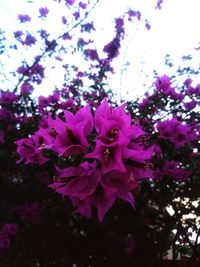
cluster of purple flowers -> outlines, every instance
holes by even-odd
[[[39,12],[41,17],[46,17],[49,12],[48,8],[46,7],[41,7],[40,9],[39,7]]]
[[[17,72],[18,73],[23,75],[29,78],[32,82],[37,82],[35,83],[39,84],[41,83],[43,78],[44,78],[44,67],[40,64],[37,63],[35,64],[34,65],[30,67],[22,66],[18,67]]]
[[[170,98],[177,100],[181,100],[181,102],[184,98],[184,94],[180,93],[181,92],[176,92],[175,88],[171,86],[172,84],[171,80],[170,79],[167,75],[163,75],[165,76],[158,77],[155,83],[155,85],[158,91],[162,92],[166,95],[172,97]]]
[[[39,165],[43,164],[49,160],[43,156],[41,152],[42,139],[37,135],[32,135],[32,137],[30,138],[23,138],[17,141],[16,144],[18,145],[17,152],[20,156],[20,159],[16,162],[19,163],[24,159],[25,159],[25,164],[32,163],[41,164]]]
[[[17,101],[18,100],[18,96],[13,92],[7,91],[0,91],[0,105],[9,105]]]
[[[20,157],[19,161],[25,159],[25,163],[36,163],[43,164],[48,160],[42,153],[44,149],[48,150],[52,150],[60,157],[68,158],[71,162],[72,166],[65,168],[57,167],[57,176],[54,183],[49,186],[59,193],[64,197],[68,197],[77,208],[78,212],[90,218],[93,206],[97,208],[99,221],[102,221],[105,214],[112,206],[117,199],[122,199],[129,202],[134,206],[133,192],[138,186],[141,180],[145,178],[152,178],[152,171],[149,163],[154,149],[145,147],[144,142],[144,134],[145,134],[138,123],[132,123],[131,116],[124,112],[125,105],[112,109],[105,99],[96,110],[93,119],[89,104],[79,110],[74,114],[66,110],[64,112],[64,120],[56,116],[54,120],[49,114],[46,120],[46,125],[41,126],[38,131],[29,138],[25,138],[17,141],[18,148],[17,151]],[[79,164],[75,164],[78,158]]]
[[[186,90],[187,94],[187,95],[192,96],[197,95],[195,96],[200,96],[200,84],[198,84],[194,87],[193,85],[192,87],[192,80],[189,78],[185,80],[184,85],[186,86],[187,92]]]
[[[24,40],[21,42],[22,44],[27,46],[31,46],[35,44],[37,40],[33,35],[29,34],[27,35],[26,35]]]
[[[19,14],[18,17],[19,21],[22,23],[31,21],[31,17],[29,15],[25,14]]]
[[[192,141],[196,140],[198,135],[197,134],[194,130],[193,132],[193,127],[189,125],[185,124],[184,124],[180,121],[179,121],[175,118],[171,118],[173,119],[166,120],[162,122],[158,122],[157,127],[160,137],[161,138],[165,140],[169,141],[178,149],[191,142]]]
[[[175,180],[178,181],[186,181],[188,178],[190,174],[190,171],[186,170],[181,164],[180,162],[176,161],[167,161],[167,159],[164,163],[164,165],[160,167],[155,171],[154,176],[155,174],[155,179],[160,180],[166,177],[170,177]]]

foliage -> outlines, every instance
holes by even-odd
[[[62,30],[56,37],[42,28],[34,34],[23,27],[33,22],[29,14],[21,14],[17,15],[22,28],[14,32],[15,42],[11,45],[1,31],[1,55],[5,56],[7,51],[17,52],[24,48],[24,56],[16,70],[11,73],[2,73],[5,77],[16,83],[12,89],[4,88],[0,93],[0,254],[1,265],[23,266],[160,266],[160,262],[172,247],[174,260],[180,255],[191,255],[191,262],[199,257],[200,144],[199,140],[200,130],[200,84],[196,84],[188,77],[181,86],[178,80],[180,70],[171,78],[166,75],[158,76],[153,85],[142,99],[121,104],[108,84],[108,78],[114,74],[113,61],[119,56],[122,43],[126,36],[126,24],[135,21],[142,22],[149,31],[150,25],[140,12],[129,9],[120,17],[114,20],[114,36],[100,51],[92,46],[91,33],[96,30],[94,23],[89,20],[93,10],[99,2],[85,3],[73,0],[66,0],[53,3],[69,10],[70,17],[61,16]],[[34,98],[34,89],[44,84],[51,61],[60,63],[64,74],[62,87],[57,88],[47,97]],[[65,61],[67,55],[80,56],[85,59],[85,69]],[[47,7],[40,7],[38,11],[38,19],[45,21],[51,12]],[[163,1],[158,1],[156,6],[159,10]],[[35,46],[34,56],[29,49]],[[53,64],[53,68],[60,68],[57,64]]]

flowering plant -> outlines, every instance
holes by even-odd
[[[0,50],[4,57],[7,49],[18,54],[22,50],[23,58],[3,84],[0,94],[0,264],[18,266],[39,266],[138,266],[161,266],[163,259],[171,248],[174,260],[181,255],[191,256],[195,261],[198,257],[199,244],[200,148],[200,118],[199,114],[200,94],[200,86],[189,78],[180,85],[178,74],[172,77],[165,75],[156,75],[155,81],[143,98],[135,100],[129,97],[129,101],[119,100],[109,86],[109,76],[113,77],[115,71],[114,62],[120,55],[126,35],[127,23],[144,23],[145,28],[150,31],[150,24],[139,10],[129,9],[121,16],[114,19],[114,35],[99,49],[91,38],[91,33],[97,31],[94,24],[89,18],[98,1],[91,7],[93,1],[58,0],[54,2],[56,11],[58,2],[61,7],[60,11],[68,11],[60,19],[56,34],[42,28],[37,31],[29,31],[29,26],[35,19],[45,22],[53,14],[50,7],[40,7],[37,11],[36,18],[23,14],[16,16],[22,28],[14,30],[14,44],[6,43],[1,31],[0,35],[5,43]],[[47,80],[54,76],[61,82],[50,95],[35,97],[35,90],[54,88],[52,82]],[[85,64],[77,66],[74,62],[77,55],[81,56]],[[157,1],[156,9],[161,9],[162,1]],[[30,47],[36,55],[30,54]],[[2,76],[8,75],[7,71]],[[63,77],[58,75],[63,72]]]
[[[145,134],[141,127],[138,123],[132,123],[130,114],[126,114],[124,111],[125,104],[112,110],[105,98],[102,104],[94,111],[94,120],[88,103],[85,107],[79,109],[75,114],[66,110],[62,114],[63,120],[56,115],[54,120],[49,113],[47,120],[42,119],[45,126],[41,126],[37,132],[32,134],[30,138],[24,138],[17,141],[17,151],[20,156],[20,161],[25,159],[25,164],[31,163],[42,164],[49,160],[48,155],[48,151],[54,152],[58,158],[57,174],[55,178],[55,182],[49,186],[59,193],[64,197],[67,196],[78,209],[81,214],[91,217],[91,206],[95,206],[98,210],[98,215],[99,221],[102,221],[104,215],[111,207],[117,198],[127,200],[134,208],[134,201],[132,191],[136,190],[143,178],[152,178],[152,172],[149,166],[149,161],[152,155],[153,149],[144,144],[144,138]],[[46,157],[42,154],[45,150]],[[61,169],[59,165],[63,165]]]

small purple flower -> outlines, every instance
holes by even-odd
[[[93,194],[86,199],[85,203],[90,205],[96,207],[98,211],[98,218],[99,222],[102,222],[105,215],[113,205],[116,199],[115,192],[116,194],[116,189],[114,188],[108,187],[104,184],[101,182],[96,188],[96,189]]]
[[[18,18],[20,21],[22,23],[31,21],[31,17],[30,16],[25,14],[26,15],[20,14],[19,13]]]
[[[46,17],[49,12],[48,8],[46,7],[41,7],[40,9],[39,7],[39,12],[41,17]]]
[[[42,165],[48,161],[48,159],[43,156],[42,153],[43,138],[37,135],[32,135],[32,137],[31,138],[27,138],[19,139],[20,140],[16,141],[17,147],[17,152],[20,158],[17,160],[17,164],[24,160],[25,160],[25,164],[29,164],[30,163]]]
[[[180,166],[180,162],[176,161],[165,161],[165,163],[162,169],[162,175],[165,176],[169,176],[178,181],[185,181],[189,178],[190,172],[190,171],[184,169]]]
[[[196,92],[196,90],[193,86],[189,85],[188,84],[187,91],[188,95],[190,95],[190,96],[195,94]]]
[[[41,122],[40,123],[40,127],[38,131],[35,133],[39,136],[43,137],[44,140],[43,145],[45,144],[45,147],[51,149],[55,150],[54,145],[56,138],[58,134],[58,129],[63,123],[63,122],[60,118],[56,116],[55,120],[53,119],[52,118],[50,114],[49,113],[47,118],[43,118]]]
[[[69,98],[66,102],[62,102],[61,104],[61,108],[65,109],[70,107],[71,108],[75,105],[74,102],[75,101],[71,98]]]
[[[78,12],[74,12],[73,15],[76,20],[80,17],[80,13],[77,11]]]
[[[33,35],[29,34],[28,34],[25,39],[22,43],[22,44],[27,46],[31,46],[35,44],[37,40]]]
[[[184,105],[185,109],[189,111],[195,108],[197,104],[198,103],[194,100],[192,100],[192,101],[184,103]]]
[[[143,98],[141,103],[139,105],[142,110],[148,107],[150,103],[150,95],[147,93],[145,98]]]
[[[21,95],[29,95],[31,92],[32,94],[33,88],[30,84],[28,84],[25,83],[21,85],[20,90]]]
[[[22,38],[23,32],[21,30],[17,30],[19,31],[14,32],[14,36],[16,39],[21,41],[21,36]]]
[[[71,40],[72,38],[71,34],[70,36],[69,33],[64,33],[62,37],[63,40]]]
[[[42,96],[39,96],[38,99],[38,108],[41,113],[44,111],[49,104],[49,103],[46,97]]]
[[[9,109],[5,108],[0,108],[0,121],[3,121],[7,123],[12,122],[16,120],[15,116]]]
[[[187,87],[191,85],[192,83],[192,79],[188,78],[184,81],[184,85]]]
[[[19,66],[17,70],[17,73],[25,75],[27,74],[28,68],[24,66]]]
[[[91,164],[90,164],[86,162],[80,165],[80,167],[71,167],[63,169],[58,169],[58,176],[53,184],[49,185],[49,187],[54,189],[63,196],[68,196],[72,198],[75,197],[81,200],[85,199],[92,194],[93,194],[96,189],[96,188],[99,183],[101,177],[101,173],[100,172],[96,167],[96,166],[95,162]]]
[[[141,18],[141,13],[138,11],[136,11],[129,9],[127,13],[129,17],[128,18],[129,21],[132,21],[133,17],[136,17],[139,21]]]
[[[36,74],[40,75],[41,78],[44,78],[44,67],[43,66],[39,64],[35,64],[32,69],[32,71],[31,69],[32,74]]]
[[[67,22],[67,18],[64,16],[62,16],[62,23],[65,25]]]
[[[58,131],[58,134],[55,141],[55,148],[61,157],[62,156],[78,155],[79,154],[87,151],[88,144],[87,137],[92,132],[93,128],[93,119],[91,114],[89,105],[87,105],[79,110],[75,115],[68,111],[64,112],[66,122],[59,123]]]
[[[134,189],[135,191],[138,187],[140,182],[136,178],[134,171],[132,167],[128,167],[126,173],[122,173],[117,171],[113,171],[102,176],[102,180],[104,185],[105,185],[109,188],[111,188],[115,190],[115,196],[120,199],[121,199],[130,203],[133,208],[135,207],[135,204],[133,195]]]
[[[7,91],[0,91],[0,104],[3,105],[8,105],[14,103],[18,100],[18,96],[13,92]]]
[[[82,2],[79,2],[79,6],[83,9],[86,9],[87,8],[87,4]]]
[[[157,125],[157,129],[161,138],[165,140],[169,141],[178,149],[191,142],[192,141],[196,140],[197,136],[190,125],[183,124],[183,123],[179,121],[175,118],[171,118],[173,119],[162,121],[164,122],[159,122]]]
[[[120,42],[119,38],[115,37],[113,40],[106,45],[104,47],[103,51],[107,53],[109,59],[111,60],[119,55],[120,43]]]
[[[65,0],[66,4],[68,4],[72,6],[76,1],[77,0]]]
[[[148,31],[149,30],[151,29],[151,26],[147,20],[145,23],[145,26]]]
[[[161,9],[162,8],[163,0],[158,0],[156,5],[156,9]]]
[[[115,28],[117,32],[117,34],[125,33],[124,32],[124,19],[122,18],[116,18],[115,21]]]
[[[172,99],[177,100],[183,101],[182,100],[184,99],[185,95],[181,93],[176,92],[174,88],[171,88],[170,92],[169,90],[169,95],[170,95]]]
[[[90,33],[93,29],[95,32],[95,28],[93,22],[89,22],[89,23],[82,24],[81,27],[81,32],[87,32]]]
[[[49,104],[54,104],[59,102],[60,98],[60,93],[55,91],[54,93],[53,91],[53,94],[47,97],[47,100]]]
[[[92,49],[86,49],[84,52],[86,56],[87,57],[91,60],[93,61],[94,60],[99,60],[98,54],[96,50]]]
[[[171,82],[170,78],[166,75],[163,76],[159,77],[158,77],[155,83],[155,85],[158,91],[164,91],[162,92],[168,93],[171,88]]]
[[[98,139],[96,142],[96,146],[94,151],[86,155],[86,158],[93,158],[98,159],[102,166],[102,170],[103,174],[107,173],[111,171],[116,170],[122,172],[126,172],[126,169],[124,164],[122,160],[122,156],[123,150],[125,146],[127,143],[126,139],[121,138],[122,140],[115,142],[112,144],[107,144]]]

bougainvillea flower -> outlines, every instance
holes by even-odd
[[[43,143],[43,140],[41,140],[41,137],[37,135],[33,135],[32,138],[24,138],[17,141],[16,140],[17,148],[17,152],[20,158],[17,161],[17,163],[19,163],[23,160],[25,160],[25,164],[32,163],[39,164],[41,165],[47,162],[49,160],[42,155],[42,151],[40,148]]]
[[[111,171],[116,170],[123,172],[127,171],[126,170],[124,164],[122,160],[122,154],[124,147],[123,142],[121,146],[120,143],[116,142],[112,144],[106,144],[100,140],[97,140],[96,142],[96,146],[93,152],[86,154],[85,158],[93,158],[98,159],[102,166],[102,171],[104,174]]]
[[[138,188],[139,184],[139,180],[136,179],[132,170],[132,168],[127,168],[127,169],[126,173],[122,173],[117,171],[113,171],[102,176],[103,183],[109,187],[114,188],[116,189],[115,196],[120,199],[122,199],[128,202],[134,207],[134,199],[133,194],[132,192]]]
[[[18,17],[19,21],[22,23],[31,21],[31,17],[29,15],[25,14],[19,14]]]
[[[41,17],[46,17],[49,12],[48,8],[46,7],[41,7],[40,9],[39,7],[39,12]]]
[[[78,155],[87,151],[87,146],[89,145],[87,140],[87,136],[92,133],[93,127],[93,118],[90,111],[89,105],[87,105],[79,110],[75,115],[73,113],[66,111],[64,113],[66,122],[63,121],[58,130],[58,136],[56,137],[55,144],[55,150],[60,154],[58,155],[65,156]]]
[[[113,205],[115,201],[116,198],[115,194],[117,190],[114,188],[107,186],[104,183],[100,182],[96,188],[95,192],[91,195],[85,200],[87,204],[93,206],[97,208],[98,212],[98,219],[101,223],[105,215]]]
[[[25,83],[21,85],[20,89],[21,91],[20,90],[21,95],[26,95],[30,94],[33,90],[33,88],[30,84],[26,83]]]
[[[58,169],[58,176],[56,180],[53,184],[49,185],[50,188],[52,188],[63,196],[68,196],[71,198],[77,198],[81,200],[83,200],[94,192],[99,182],[101,177],[101,173],[100,172],[96,167],[95,161],[91,164],[90,164],[86,162],[82,164],[81,163],[80,167],[71,167],[63,169]]]
[[[65,0],[66,4],[73,5],[76,1],[77,0]]]
[[[90,111],[90,107],[91,106],[87,105],[86,106],[77,111],[75,115],[72,113],[68,111],[65,111],[64,113],[67,125],[75,133],[76,131],[76,135],[79,139],[83,145],[88,146],[88,142],[86,137],[93,131],[93,127],[94,127],[93,123],[93,119],[92,115]]]
[[[10,109],[4,108],[0,108],[0,121],[4,121],[7,125],[9,122],[15,121],[16,119],[14,113],[9,110]]]
[[[76,209],[75,211],[81,215],[86,217],[91,218],[92,214],[92,205],[88,202],[85,200],[81,200],[75,197],[71,197],[71,199],[69,196],[69,198],[71,201],[73,205]]]
[[[143,163],[144,165],[147,159],[148,161],[151,157],[153,153],[153,149],[151,148],[150,148],[146,150],[142,149],[140,150],[125,148],[123,151],[123,157],[124,159],[128,159],[138,163]]]
[[[162,166],[157,169],[156,168],[155,174],[155,178],[158,180],[164,179],[166,177],[170,177],[175,180],[180,181],[184,181],[188,180],[190,173],[190,171],[186,170],[181,164],[180,162],[176,161],[170,161],[166,160]]]
[[[36,43],[37,41],[37,40],[33,35],[29,34],[27,34],[27,35],[24,40],[23,42],[22,40],[22,44],[27,46],[31,46],[30,47]]]
[[[164,75],[162,76],[157,78],[156,83],[155,81],[155,85],[158,91],[162,91],[166,93],[168,93],[171,89],[171,82],[170,78],[166,75]]]
[[[108,56],[109,57],[107,58],[111,60],[119,55],[120,43],[120,39],[116,37],[112,40],[112,41],[105,45],[103,51],[107,53]]]
[[[3,105],[8,105],[13,103],[17,101],[18,100],[18,96],[13,92],[5,91],[1,91],[0,89],[0,104]]]
[[[63,122],[57,115],[55,119],[52,119],[51,115],[49,113],[47,118],[43,118],[42,123],[43,124],[36,133],[39,136],[43,137],[44,140],[43,143],[44,144],[50,149],[54,149],[54,145],[56,138],[58,134],[58,129],[62,129]]]
[[[192,100],[192,101],[184,103],[184,105],[185,109],[189,111],[195,108],[197,104],[198,103],[194,100]]]
[[[100,134],[104,127],[104,123],[102,126],[102,119],[105,119],[109,121],[118,121],[118,122],[121,126],[119,127],[129,127],[131,123],[131,117],[123,111],[126,105],[124,104],[114,109],[110,107],[106,99],[104,99],[100,106],[96,109],[95,116],[95,125],[96,131]]]
[[[177,120],[176,118],[171,118],[173,119],[166,120],[157,124],[157,129],[161,138],[165,140],[167,140],[171,142],[176,148],[180,148],[189,143],[197,138],[197,136],[190,125],[183,124],[182,122]]]

